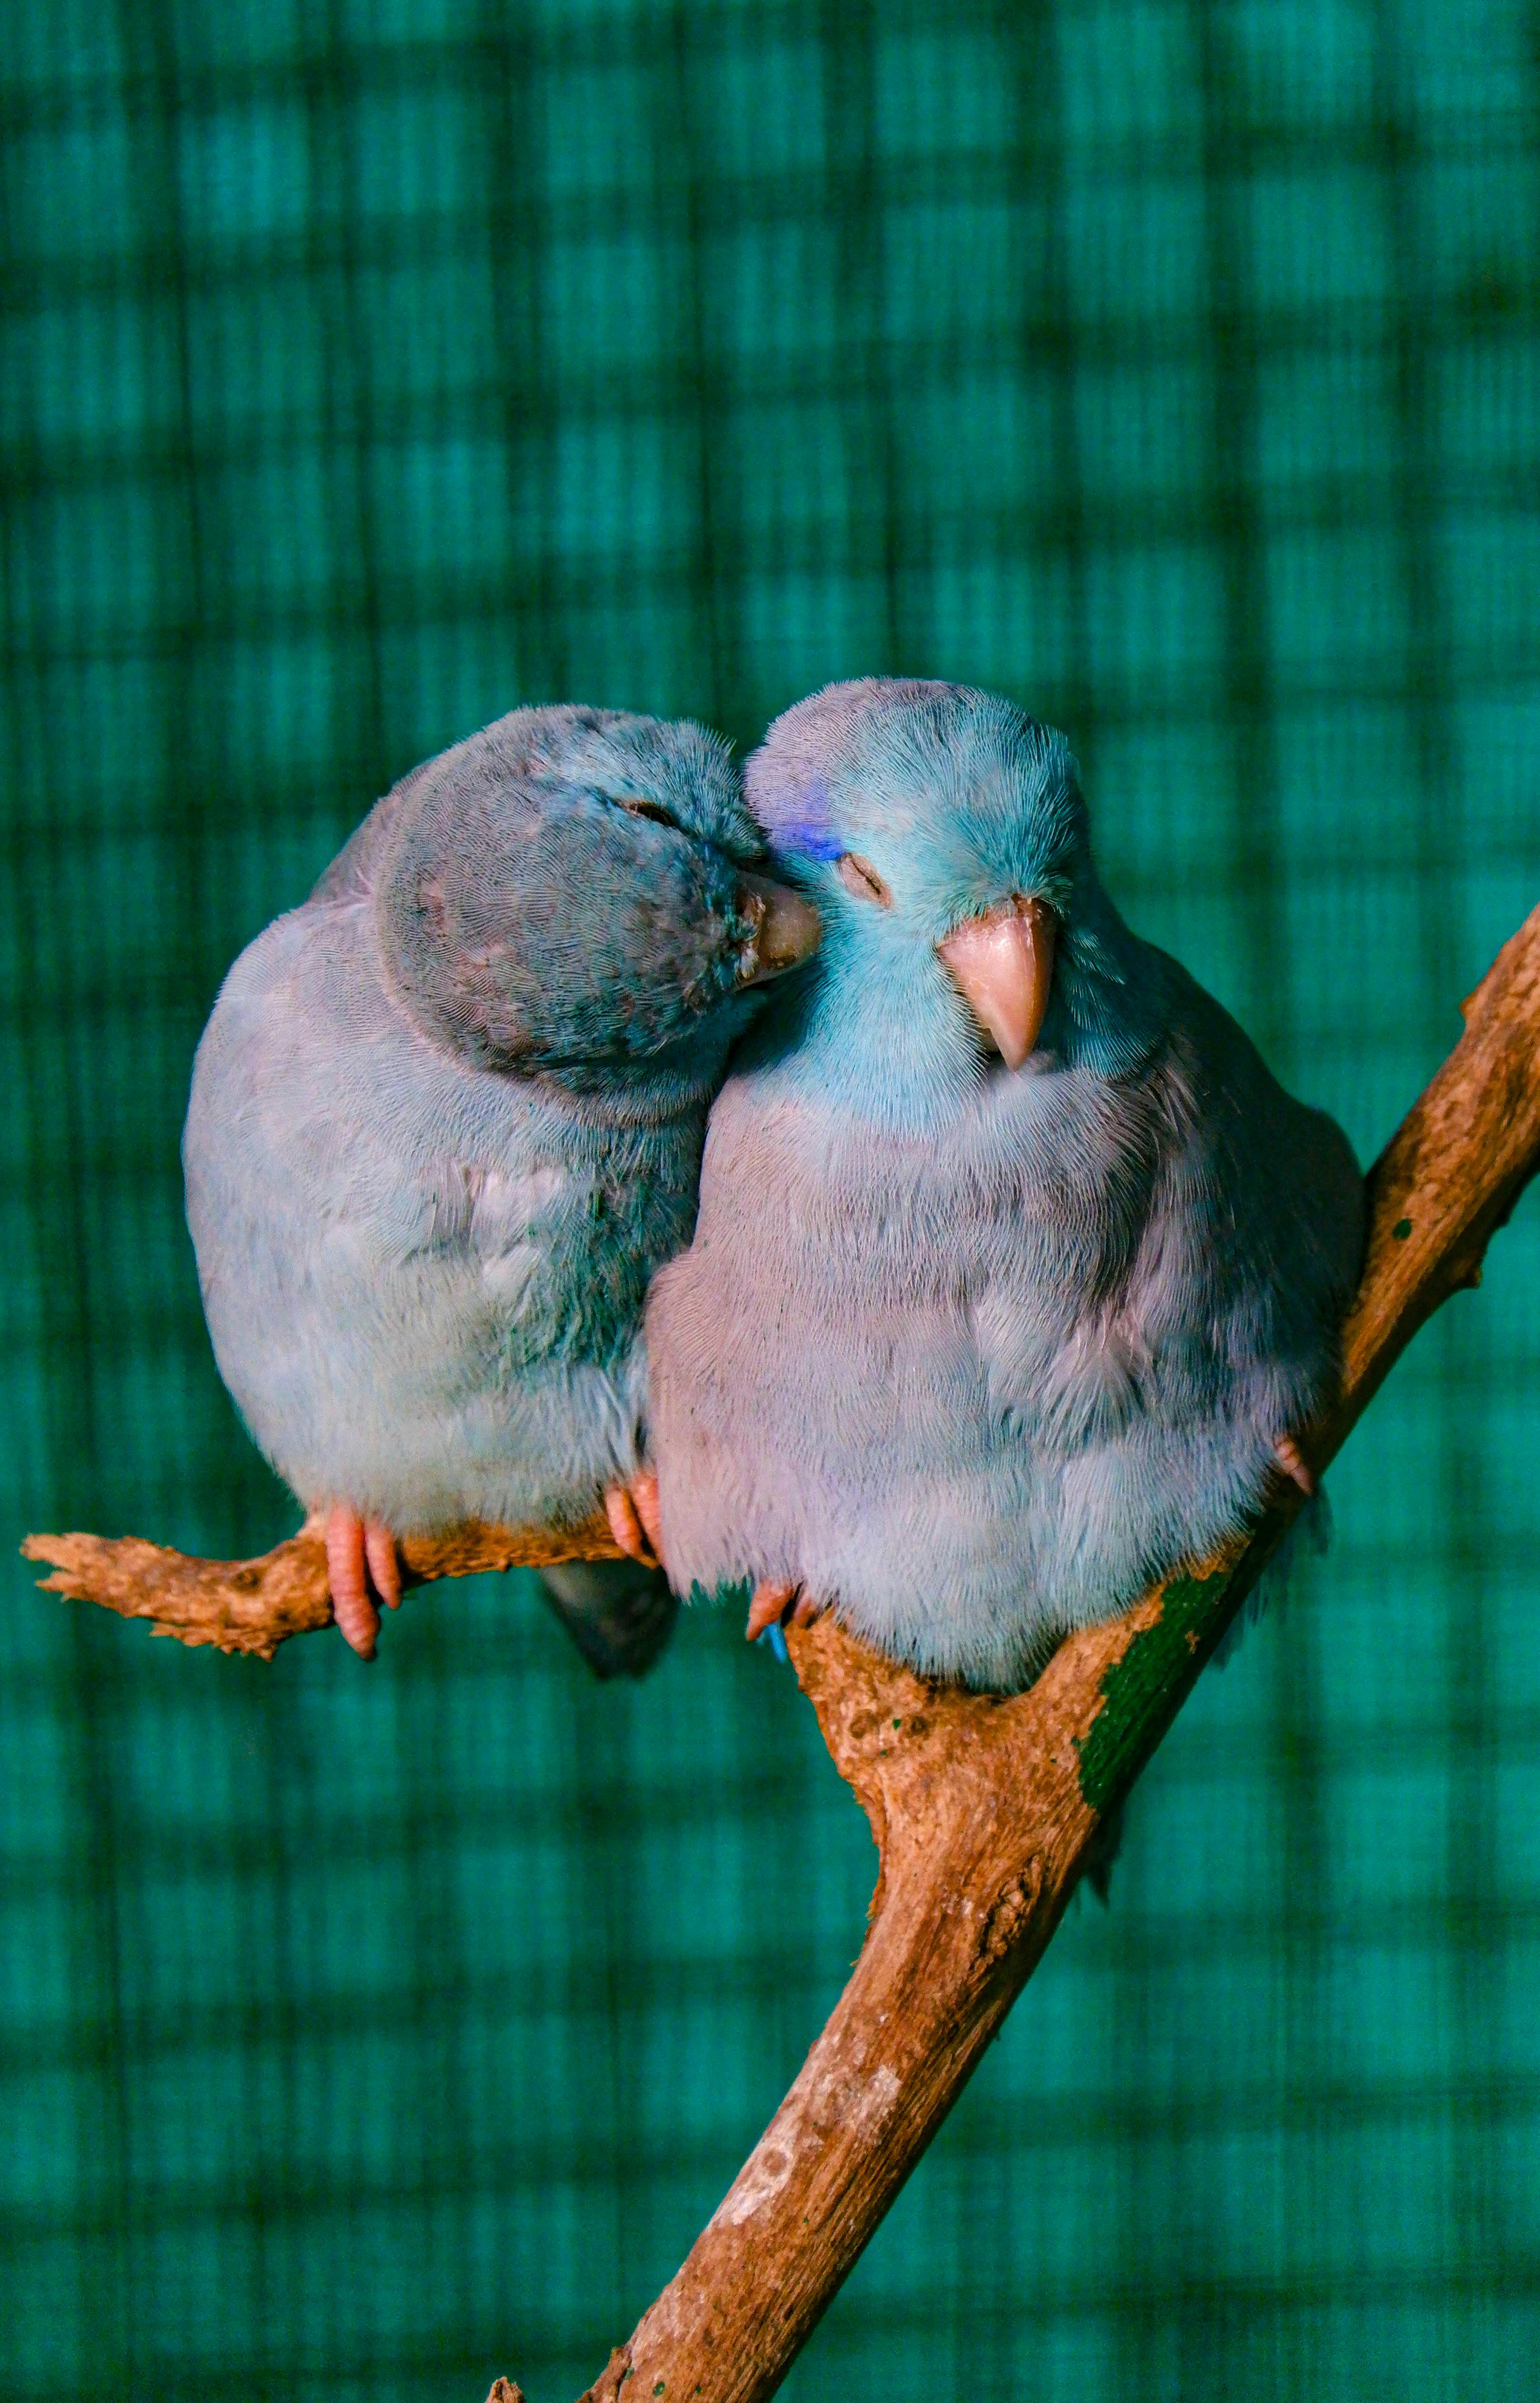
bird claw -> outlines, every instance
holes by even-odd
[[[376,1597],[393,1610],[399,1606],[401,1596],[400,1572],[394,1535],[382,1520],[366,1518],[349,1506],[338,1503],[329,1509],[325,1523],[325,1541],[334,1617],[346,1641],[362,1660],[373,1659],[381,1619]]]
[[[652,1470],[639,1472],[627,1486],[610,1487],[604,1494],[604,1509],[613,1536],[624,1553],[647,1567],[663,1565],[658,1478]]]
[[[748,1642],[756,1642],[771,1627],[809,1625],[823,1613],[825,1605],[812,1598],[795,1581],[766,1581],[756,1585],[751,1601],[745,1632]]]
[[[1274,1455],[1282,1472],[1298,1487],[1307,1499],[1313,1499],[1317,1490],[1315,1478],[1292,1437],[1284,1436],[1274,1443]]]

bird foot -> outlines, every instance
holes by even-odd
[[[380,1519],[366,1519],[348,1505],[336,1503],[326,1514],[324,1532],[330,1590],[336,1621],[347,1642],[362,1660],[373,1659],[381,1619],[376,1599],[394,1610],[399,1606],[401,1596],[400,1574],[394,1535]]]
[[[1313,1499],[1317,1490],[1315,1478],[1292,1438],[1286,1436],[1275,1441],[1274,1455],[1283,1473],[1297,1484],[1307,1499]]]
[[[605,1512],[613,1535],[624,1553],[646,1566],[663,1565],[658,1478],[651,1470],[639,1472],[628,1485],[609,1488],[604,1496]]]
[[[826,1605],[809,1596],[798,1583],[787,1581],[762,1581],[756,1587],[751,1602],[745,1632],[748,1642],[757,1641],[770,1628],[787,1624],[809,1625],[822,1614]]]

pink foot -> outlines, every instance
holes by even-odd
[[[604,1496],[605,1515],[616,1541],[628,1555],[646,1566],[662,1565],[658,1479],[652,1471],[640,1471],[628,1487],[617,1486],[607,1490]]]
[[[374,1658],[380,1620],[376,1596],[393,1610],[399,1606],[401,1595],[399,1569],[394,1536],[382,1521],[365,1518],[345,1504],[335,1504],[326,1515],[325,1535],[329,1582],[336,1620],[346,1641],[363,1660]]]
[[[1274,1443],[1274,1455],[1284,1475],[1297,1484],[1307,1499],[1313,1498],[1317,1489],[1314,1477],[1294,1439],[1286,1435]]]
[[[756,1587],[751,1602],[745,1631],[747,1641],[756,1642],[772,1624],[808,1625],[822,1614],[825,1606],[806,1593],[797,1583],[788,1581],[763,1581]]]

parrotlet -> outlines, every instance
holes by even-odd
[[[992,1690],[1020,1688],[1070,1629],[1117,1613],[1178,1563],[1200,1561],[1248,1521],[1276,1475],[1310,1478],[1295,1439],[1329,1387],[1363,1243],[1363,1181],[1339,1129],[1282,1090],[1242,1030],[1175,961],[1129,931],[1096,877],[1075,767],[1064,739],[1005,700],[944,683],[871,679],[831,687],[782,715],[745,771],[750,805],[825,922],[820,954],[782,988],[741,1051],[711,1113],[694,1242],[653,1284],[646,1321],[663,1553],[677,1591],[752,1583],[750,1632],[830,1605],[852,1631],[923,1673]]]
[[[187,1215],[218,1368],[263,1452],[325,1529],[334,1609],[348,1641],[368,1658],[379,1629],[377,1604],[400,1598],[395,1537],[465,1521],[565,1526],[604,1503],[625,1549],[648,1558],[643,1304],[648,1277],[691,1233],[707,1104],[769,979],[806,956],[819,936],[814,909],[762,872],[765,850],[725,743],[701,727],[587,707],[518,710],[408,775],[376,806],[302,905],[271,924],[227,977],[197,1055],[183,1146]],[[600,1576],[556,1598],[570,1612],[616,1585]],[[625,1577],[621,1620],[637,1613]]]

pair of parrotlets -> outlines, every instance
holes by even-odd
[[[1001,698],[937,682],[872,679],[832,687],[784,714],[739,779],[724,744],[697,727],[577,707],[520,710],[409,775],[376,808],[303,906],[269,926],[230,971],[199,1052],[185,1143],[189,1218],[218,1365],[265,1452],[325,1528],[335,1610],[347,1639],[365,1655],[399,1588],[395,1538],[465,1520],[572,1525],[603,1501],[631,1565],[550,1573],[572,1632],[600,1672],[645,1664],[671,1624],[655,1553],[674,1592],[751,1587],[750,1632],[821,1608],[923,1673],[999,1689],[1029,1682],[1057,1641],[1241,1529],[1281,1472],[1310,1482],[1294,1438],[1328,1390],[1362,1245],[1363,1184],[1341,1132],[1283,1091],[1238,1025],[1172,960],[1128,931],[1096,878],[1075,765],[1063,739]]]

